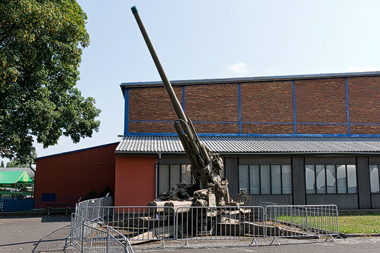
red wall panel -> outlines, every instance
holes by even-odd
[[[41,202],[42,193],[54,193],[56,196],[56,203],[67,204],[75,204],[78,196],[87,196],[89,192],[94,191],[98,194],[108,186],[112,192],[115,188],[115,161],[116,155],[114,152],[117,144],[112,144],[84,150],[81,150],[64,154],[57,155],[39,159],[36,160],[35,196],[35,208],[46,208],[48,202]]]
[[[148,202],[153,200],[155,196],[155,175],[156,157],[151,157],[141,156],[137,157],[129,156],[116,156],[115,177],[115,206],[146,206]]]

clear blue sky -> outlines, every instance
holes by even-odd
[[[331,73],[380,70],[380,1],[352,1],[348,0],[340,1],[288,1],[284,0],[240,1],[227,0],[203,1],[147,1],[137,0],[133,1],[117,0],[108,1],[92,0],[78,0],[88,17],[87,28],[91,38],[91,45],[84,50],[80,69],[81,79],[77,85],[84,97],[93,96],[102,112],[99,118],[101,122],[100,131],[76,144],[68,138],[61,137],[58,145],[43,149],[41,145],[36,145],[38,157],[120,141],[117,135],[123,134],[124,114],[124,99],[119,85],[123,82],[148,81],[159,81],[160,79],[130,9],[135,4],[154,45],[169,79],[174,80],[258,76]]]

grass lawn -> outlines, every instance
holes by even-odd
[[[380,234],[380,212],[370,212],[368,213],[351,213],[339,214],[339,232],[347,234]]]

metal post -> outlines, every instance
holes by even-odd
[[[106,252],[109,253],[110,252],[109,248],[110,232],[109,226],[107,224],[107,237],[106,248]]]
[[[84,229],[85,223],[84,225],[85,221],[83,218],[82,224],[81,237],[81,243],[82,241],[81,245],[82,243],[81,248],[81,252],[84,252]]]
[[[308,231],[308,214],[307,207],[305,208],[306,212],[306,231]]]

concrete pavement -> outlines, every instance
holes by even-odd
[[[269,245],[272,239],[261,239],[257,240],[259,246],[248,246],[251,240],[229,240],[189,241],[189,249],[185,245],[185,241],[165,241],[165,250],[160,242],[153,242],[137,245],[133,245],[134,252],[166,252],[207,253],[216,252],[220,253],[235,252],[286,252],[297,253],[312,252],[325,253],[374,252],[380,252],[380,237],[368,237],[366,238],[360,238],[336,239],[335,243],[330,241],[326,242],[322,239],[305,239],[301,240],[289,239],[279,239],[280,245]],[[70,216],[43,216],[39,217],[14,217],[0,218],[0,253],[27,252],[79,252],[72,247],[64,249],[66,238],[70,233]]]

